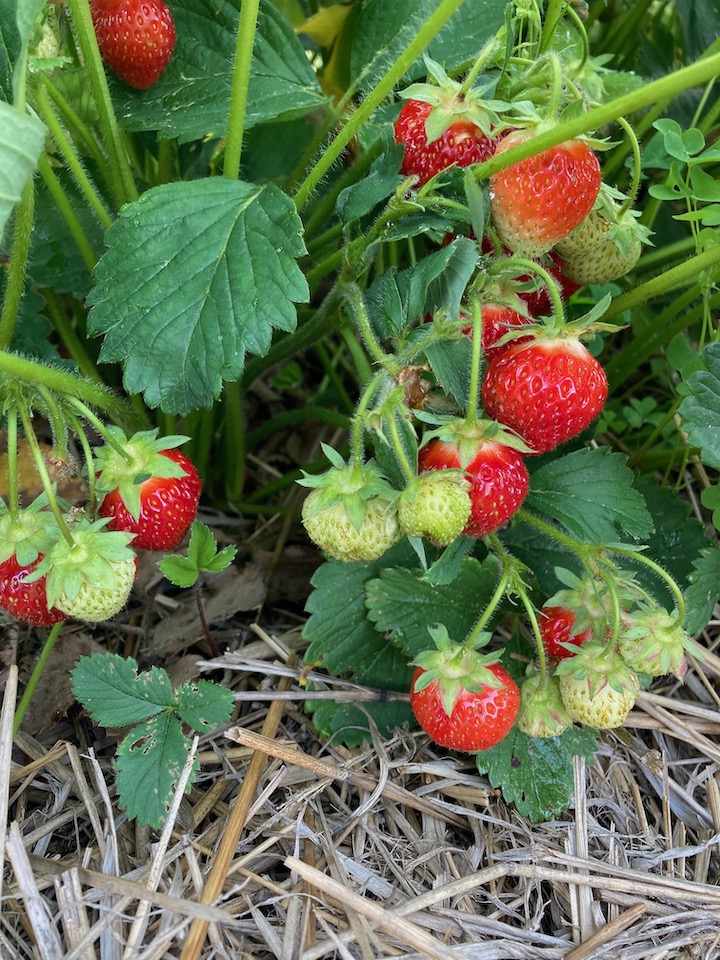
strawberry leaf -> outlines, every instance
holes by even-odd
[[[684,420],[689,442],[700,448],[702,461],[707,465],[716,468],[720,467],[720,344],[712,343],[704,348],[701,355],[705,368],[692,374],[685,383],[685,387],[689,392],[680,405],[680,413]]]
[[[125,810],[129,818],[136,819],[139,824],[157,827],[163,823],[172,800],[174,790],[188,757],[190,742],[183,732],[180,722],[171,714],[165,713],[135,727],[124,739],[118,747],[116,759],[116,782],[121,808]],[[199,768],[197,759],[189,782],[191,783]]]
[[[231,714],[233,705],[233,696],[231,691],[217,683],[203,680],[183,683],[175,692],[174,709],[182,721],[200,733],[205,733],[227,722]]]
[[[204,0],[175,0],[171,6],[178,35],[173,55],[163,75],[148,91],[135,91],[111,77],[113,100],[124,127],[132,131],[158,130],[162,139],[176,138],[182,143],[212,135],[217,138],[227,133],[232,73],[227,69],[235,54],[239,3],[235,0],[215,0],[211,6]],[[289,23],[273,4],[265,0],[260,6],[252,59],[245,130],[265,121],[285,119],[307,114],[327,102],[304,49]]]
[[[689,578],[689,585],[684,592],[688,612],[684,626],[690,635],[695,635],[705,628],[712,615],[715,605],[720,597],[720,552],[716,546],[702,551],[693,564],[694,569]]]
[[[590,761],[597,747],[597,733],[591,730],[571,727],[558,737],[542,739],[532,738],[515,728],[498,745],[475,755],[479,773],[487,775],[493,787],[500,787],[506,801],[515,805],[519,813],[534,822],[546,821],[570,807],[574,782],[573,755],[583,756]]]
[[[136,203],[127,204],[107,234],[108,249],[96,269],[87,330],[93,335],[105,335],[99,360],[124,362],[124,383],[129,394],[143,393],[149,406],[180,414],[211,405],[220,393],[223,380],[237,380],[242,374],[246,352],[264,356],[270,346],[273,330],[293,331],[296,324],[295,303],[308,300],[308,286],[294,259],[304,253],[301,224],[291,200],[274,185],[258,186],[221,177],[151,187]]]
[[[379,576],[368,581],[365,586],[367,594],[367,616],[381,634],[390,634],[393,643],[400,647],[407,658],[412,659],[422,652],[433,648],[433,642],[429,628],[440,622],[446,627],[453,641],[462,643],[492,595],[497,584],[498,574],[497,561],[489,556],[482,564],[473,558],[465,558],[456,580],[447,584],[435,584],[422,579],[423,572],[398,567],[381,570]]]
[[[77,700],[87,709],[98,724],[104,727],[121,727],[147,719],[168,709],[172,699],[170,679],[165,670],[155,667],[140,674],[135,660],[110,653],[81,657],[72,673],[72,689]]]
[[[616,542],[619,533],[636,538],[644,537],[653,530],[653,522],[640,493],[633,488],[633,472],[626,466],[627,456],[604,449],[580,449],[546,463],[532,474],[530,490],[524,505],[533,512],[553,522],[558,521],[574,536],[585,543]]]
[[[16,109],[7,103],[0,102],[0,240],[4,229],[14,207],[19,200],[25,186],[34,171],[45,140],[46,130],[43,124],[34,116]]]
[[[168,555],[158,560],[158,566],[165,578],[175,585],[183,589],[191,587],[197,582],[199,575],[199,571],[195,562],[188,557],[177,555]]]

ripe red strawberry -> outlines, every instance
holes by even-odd
[[[464,752],[476,752],[490,748],[505,738],[514,724],[520,704],[520,696],[517,684],[493,654],[482,654],[451,642],[446,628],[441,624],[428,629],[438,649],[422,652],[415,661],[416,669],[411,683],[410,702],[415,717],[422,728],[440,746]],[[490,639],[490,634],[481,634],[477,643],[483,643]]]
[[[453,112],[452,105],[446,112],[447,127],[433,139],[428,133],[426,125],[433,110],[441,109],[421,100],[409,99],[404,104],[394,126],[395,142],[404,144],[404,154],[401,171],[404,175],[416,175],[420,186],[442,171],[455,166],[465,167],[488,159],[494,153],[495,143],[479,126],[467,119],[462,119],[462,114]]]
[[[498,529],[520,508],[527,494],[529,486],[529,475],[521,454],[512,444],[517,441],[508,434],[494,431],[488,421],[482,421],[474,428],[469,427],[462,421],[453,421],[444,428],[440,437],[432,439],[420,449],[418,457],[419,472],[450,469],[461,469],[470,483],[469,494],[472,506],[470,516],[463,532],[470,537],[482,537]]]
[[[517,253],[527,257],[536,257],[545,253],[572,231],[590,212],[600,189],[601,179],[599,162],[588,144],[582,140],[570,140],[519,162],[491,176],[490,181],[491,214],[494,227],[503,243]],[[532,138],[534,134],[530,129],[512,131],[496,145],[496,156]]]
[[[108,530],[134,533],[133,549],[172,550],[180,545],[196,516],[201,489],[201,481],[196,469],[188,457],[172,446],[186,439],[182,437],[167,437],[157,440],[157,430],[137,433],[127,440],[118,428],[110,428],[129,458],[125,460],[114,447],[108,444],[95,450],[98,493],[104,496],[99,511],[101,517],[110,519]]]
[[[592,638],[592,628],[588,627],[573,633],[576,621],[575,612],[566,607],[560,606],[544,606],[541,611],[538,619],[543,645],[548,656],[559,659],[564,659],[575,655],[574,651],[568,649],[564,644],[570,644],[579,649],[581,645]]]
[[[531,323],[532,319],[503,304],[488,303],[482,305],[481,311],[482,317],[482,341],[483,353],[488,361],[494,357],[499,356],[506,351],[511,344],[523,342],[525,338],[519,338],[497,346],[497,342],[511,329]],[[472,327],[465,328],[464,332],[472,334]]]
[[[155,83],[164,71],[173,52],[176,36],[172,14],[163,0],[90,0],[90,10],[101,55],[106,64],[123,80],[136,89],[146,90]]]
[[[64,620],[67,615],[55,607],[48,608],[46,589],[46,580],[44,576],[28,582],[27,577],[33,573],[44,555],[39,554],[35,562],[29,565],[19,564],[15,555],[0,564],[0,605],[17,619],[32,625],[47,627]]]
[[[607,378],[601,365],[575,336],[551,336],[512,346],[488,365],[482,389],[483,401],[487,415],[515,430],[536,454],[547,452],[584,431],[602,411],[608,392]]]

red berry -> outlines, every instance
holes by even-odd
[[[65,619],[66,614],[54,607],[48,608],[46,592],[46,580],[45,576],[27,583],[27,577],[31,574],[42,559],[42,553],[32,565],[24,566],[18,564],[15,555],[0,564],[0,605],[17,619],[35,626],[50,626]]]
[[[405,151],[401,171],[405,175],[416,175],[421,186],[443,170],[456,166],[463,167],[486,160],[493,155],[495,147],[494,140],[488,136],[475,124],[466,119],[452,119],[451,113],[449,124],[441,135],[429,143],[425,124],[433,109],[441,109],[423,101],[409,99],[404,103],[394,126],[395,142],[404,144]]]
[[[91,0],[90,8],[100,53],[106,64],[123,80],[136,89],[145,90],[155,83],[164,71],[173,52],[176,36],[172,14],[163,0]]]
[[[564,659],[575,655],[573,651],[562,645],[570,643],[578,648],[592,637],[592,628],[588,627],[577,633],[572,632],[576,619],[575,612],[563,606],[548,606],[542,608],[538,621],[544,648],[548,656],[558,659]]]
[[[173,550],[181,544],[196,515],[201,489],[201,482],[198,472],[188,457],[179,450],[173,448],[160,451],[162,455],[175,463],[185,471],[185,475],[178,478],[152,476],[139,486],[140,512],[137,521],[128,509],[122,497],[119,487],[106,494],[99,509],[99,516],[112,518],[106,528],[136,534],[132,544],[133,549],[164,550]]]
[[[514,345],[489,363],[482,389],[483,402],[488,416],[515,430],[532,449],[535,454],[547,452],[584,431],[602,411],[608,392],[607,378],[601,365],[578,339],[571,337],[557,337]]]
[[[438,680],[433,680],[426,688],[415,690],[416,682],[425,671],[421,668],[415,670],[410,691],[410,704],[415,717],[420,725],[435,743],[446,748],[466,752],[478,752],[489,748],[503,740],[514,724],[520,704],[520,695],[516,683],[500,663],[494,663],[486,667],[503,685],[498,688],[483,685],[476,691],[463,690],[457,698],[450,714],[445,711],[438,687]]]
[[[471,514],[464,531],[467,536],[482,537],[498,529],[519,509],[527,494],[529,486],[529,475],[521,454],[516,450],[496,440],[480,440],[474,445],[467,440],[450,441],[432,440],[420,449],[418,459],[419,471],[450,469],[462,469],[470,484]]]
[[[548,251],[580,224],[590,211],[600,190],[601,178],[599,162],[590,147],[583,140],[570,140],[510,166],[490,178],[491,213],[494,226],[503,243],[516,252],[528,257],[536,257]],[[517,130],[504,138],[496,145],[496,154],[500,154],[530,139],[533,135],[529,130]]]
[[[503,354],[511,345],[523,342],[527,338],[517,338],[497,347],[497,342],[511,329],[531,323],[532,319],[503,304],[488,303],[482,305],[481,311],[482,317],[482,341],[483,353],[488,361],[494,357]],[[472,327],[464,328],[465,333],[472,334]]]

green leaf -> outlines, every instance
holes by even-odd
[[[233,561],[237,553],[237,548],[233,545],[228,545],[216,553],[205,565],[203,569],[207,572],[218,573],[227,568]]]
[[[368,617],[381,634],[391,634],[392,642],[400,647],[408,660],[434,647],[428,628],[439,623],[444,625],[455,642],[463,642],[493,594],[498,578],[498,564],[494,557],[488,556],[482,564],[473,558],[464,559],[459,575],[452,583],[435,584],[423,579],[422,572],[398,567],[381,570],[378,577],[366,583]]]
[[[36,117],[19,111],[6,103],[0,102],[0,240],[13,209],[19,200],[25,186],[35,169],[44,144],[46,128]]]
[[[387,643],[377,632],[366,615],[364,586],[367,581],[377,576],[383,566],[391,567],[398,563],[412,562],[413,553],[407,543],[401,542],[379,560],[369,564],[359,563],[348,564],[337,561],[328,561],[317,570],[311,581],[314,589],[307,602],[306,608],[310,615],[303,629],[303,638],[309,642],[304,661],[310,663],[320,662],[330,672],[343,673],[347,671],[360,674],[367,670]]]
[[[123,361],[125,389],[132,394],[143,393],[149,406],[180,414],[210,405],[220,394],[223,380],[237,380],[242,373],[246,351],[263,356],[270,347],[273,329],[290,332],[296,327],[296,302],[308,300],[308,286],[294,258],[305,252],[300,221],[291,200],[274,185],[259,186],[221,177],[169,184],[149,189],[137,202],[126,205],[107,234],[108,250],[96,267],[87,332],[105,337],[100,354],[100,362]]]
[[[89,711],[95,722],[104,727],[121,727],[141,721],[167,710],[172,701],[170,678],[164,669],[156,667],[138,674],[138,666],[135,660],[110,653],[101,654],[97,653],[89,657],[81,657],[72,673],[72,688],[76,699]]]
[[[694,569],[689,578],[689,585],[684,592],[688,612],[686,617],[685,628],[691,636],[701,632],[707,625],[712,616],[714,608],[720,597],[720,551],[716,546],[704,550],[693,562]]]
[[[481,774],[487,775],[493,787],[500,787],[506,801],[515,805],[519,813],[533,822],[548,820],[564,811],[570,806],[574,784],[573,758],[576,754],[591,761],[597,748],[597,735],[595,731],[572,726],[559,737],[543,739],[529,737],[516,728],[512,729],[507,737],[496,746],[476,755],[477,768]]]
[[[356,25],[351,56],[351,73],[363,90],[367,90],[385,73],[408,43],[413,39],[419,28],[437,6],[436,0],[396,0],[391,5],[385,0],[370,0],[364,4]],[[431,42],[427,51],[431,58],[450,70],[475,57],[483,45],[503,24],[506,4],[504,0],[473,0],[473,4],[466,4],[457,11]],[[418,59],[407,77],[414,79],[425,75],[426,68],[422,58]]]
[[[118,748],[116,758],[116,781],[120,806],[131,819],[136,819],[140,825],[160,826],[164,821],[173,798],[173,793],[184,768],[191,746],[189,739],[183,733],[180,722],[172,714],[163,714],[137,726],[123,739]],[[200,766],[196,758],[188,789]]]
[[[439,342],[426,348],[425,353],[440,387],[458,403],[461,409],[466,408],[470,390],[472,359],[472,342],[470,337],[463,337],[459,340]]]
[[[183,589],[191,587],[197,582],[199,574],[198,568],[194,561],[187,557],[179,555],[167,555],[158,560],[158,566],[165,578],[175,585]]]
[[[0,100],[10,103],[14,100],[12,81],[14,66],[20,55],[22,45],[17,23],[16,13],[19,0],[0,0]]]
[[[210,136],[221,137],[227,134],[232,71],[230,67],[235,55],[239,0],[215,0],[211,5],[204,0],[177,0],[171,5],[178,35],[173,55],[161,78],[147,91],[135,91],[111,76],[111,88],[116,111],[123,126],[131,131],[158,130],[162,138],[176,138],[182,143]],[[252,60],[245,129],[270,120],[286,120],[309,113],[327,102],[306,53],[292,28],[269,0],[262,0],[260,7]]]
[[[174,709],[182,721],[200,733],[205,733],[227,723],[232,712],[234,699],[230,690],[215,682],[202,680],[183,683],[175,692]]]
[[[369,173],[356,183],[344,189],[338,197],[336,207],[338,215],[346,226],[372,212],[376,206],[394,194],[396,189],[406,179],[398,173],[404,150],[403,145],[395,143],[391,132],[387,132],[383,152],[372,164]]]
[[[690,392],[683,400],[680,406],[680,413],[685,421],[685,427],[690,444],[701,448],[701,457],[704,464],[720,469],[720,343],[714,342],[704,348],[701,355],[705,368],[692,374],[686,382],[686,387]]]
[[[188,547],[187,555],[196,565],[198,569],[204,569],[216,554],[217,550],[217,543],[211,530],[207,525],[196,519],[192,522]]]
[[[584,542],[596,543],[617,541],[618,533],[637,538],[649,534],[652,529],[652,521],[641,496],[633,487],[633,472],[626,466],[627,456],[603,449],[580,449],[548,462],[532,473],[529,493],[524,505],[536,514],[551,521],[558,521],[574,536]]]

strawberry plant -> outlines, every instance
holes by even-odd
[[[190,530],[189,556],[163,564],[173,582],[191,585],[222,562],[195,519],[199,502],[249,518],[285,512],[292,536],[324,554],[307,602],[305,661],[412,699],[437,692],[436,717],[449,723],[465,697],[521,691],[498,735],[465,743],[437,734],[441,748],[471,750],[479,771],[529,818],[552,816],[571,802],[573,756],[593,756],[599,730],[621,725],[650,677],[684,676],[718,597],[720,428],[718,106],[711,93],[720,70],[720,54],[678,2],[643,21],[644,4],[548,0],[292,2],[175,0],[171,3],[10,1],[0,49],[0,392],[8,449],[8,490],[0,521],[0,605],[55,638],[67,616],[97,623],[131,603],[136,550],[176,550]],[[324,701],[310,708],[317,731],[356,743],[367,735],[369,716],[382,733],[415,719],[406,702],[377,700],[360,708]],[[179,746],[182,732],[166,718],[183,713],[165,686],[153,702],[166,723],[146,734]],[[28,449],[44,492],[35,506],[24,503],[17,464],[20,449]],[[684,487],[693,464],[703,482],[700,519],[692,518]],[[64,503],[56,486],[71,474],[83,480],[78,503]],[[128,749],[119,770],[127,772],[142,752]],[[140,683],[131,664],[126,687]]]

